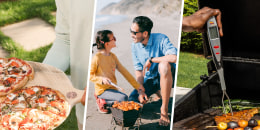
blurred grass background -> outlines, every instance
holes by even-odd
[[[203,56],[202,34],[197,32],[182,32],[181,37],[180,54],[179,59],[177,79],[177,86],[181,87],[192,88],[193,88],[201,82],[200,77],[201,75],[208,74],[207,69],[207,64],[208,60]],[[183,16],[187,16],[191,15],[198,10],[198,5],[197,0],[184,0],[184,3]]]
[[[0,3],[0,27],[22,21],[28,19],[37,17],[42,19],[54,26],[55,26],[56,22],[56,20],[55,16],[51,15],[51,12],[55,12],[56,10],[55,0],[19,0],[5,1],[1,0]],[[42,62],[48,51],[51,48],[52,44],[43,47],[30,51],[25,51],[20,45],[16,43],[10,38],[6,36],[0,31],[0,44],[3,48],[4,49],[10,53],[10,57],[16,57],[25,60],[31,61]],[[75,107],[74,107],[71,112],[69,116],[63,124],[57,128],[55,129],[58,130],[76,130],[78,129],[77,125],[77,121],[75,111]],[[69,73],[69,71],[66,72]]]

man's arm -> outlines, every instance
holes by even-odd
[[[164,56],[158,57],[153,57],[153,58],[151,57],[147,60],[143,67],[143,70],[142,73],[144,77],[146,69],[148,72],[150,68],[152,63],[168,62],[169,63],[176,63],[177,59],[177,48],[172,45],[174,44],[172,44],[167,36],[164,36],[164,37],[161,42],[160,45],[160,50],[162,54],[163,52]]]
[[[219,29],[220,36],[223,36],[222,26],[221,19],[221,13],[219,9],[213,9],[208,7],[204,7],[193,14],[189,16],[183,17],[182,28],[183,31],[186,32],[191,32],[193,31],[202,32],[206,30],[203,28],[205,24],[208,20],[210,18],[213,16],[216,16],[216,18]]]
[[[143,85],[144,80],[144,76],[142,74],[142,70],[136,70],[135,73],[137,82],[142,85]]]
[[[177,59],[177,56],[175,55],[167,55],[165,56],[152,58],[151,61],[154,63],[167,62],[172,63],[176,63]]]
[[[137,83],[138,81],[140,85],[141,84],[140,88],[138,90],[139,95],[138,100],[139,98],[140,103],[146,104],[148,100],[148,98],[146,94],[145,95],[145,90],[143,86],[144,78],[144,76],[142,74],[142,70],[136,70],[135,72]]]

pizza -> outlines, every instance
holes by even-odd
[[[10,93],[0,101],[0,129],[3,130],[49,130],[53,129],[59,125],[65,120],[69,113],[70,107],[64,96],[58,91],[47,87],[41,86],[34,86],[30,87],[26,87],[15,92]]]
[[[29,80],[33,79],[34,75],[34,71],[31,65],[24,61],[20,59],[16,58],[0,58],[0,96],[4,96],[14,91],[23,87]]]

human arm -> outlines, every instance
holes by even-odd
[[[67,2],[63,2],[59,1],[61,2],[56,2],[57,9],[56,22],[55,30],[56,38],[51,48],[48,52],[43,62],[44,64],[48,64],[53,66],[63,71],[65,71],[69,68],[70,60],[70,29],[69,22],[68,18],[69,18],[67,6]]]
[[[193,32],[191,31],[203,32],[205,31],[204,26],[210,17],[211,18],[212,16],[216,16],[216,18],[219,30],[220,36],[223,36],[223,33],[221,19],[221,11],[218,9],[213,9],[208,7],[204,7],[193,14],[192,15],[183,17],[182,28],[183,31],[186,32]]]
[[[167,63],[176,63],[177,57],[176,55],[167,55],[165,56],[159,57],[155,57],[149,60],[150,59],[147,60],[144,66],[144,68],[142,72],[143,77],[144,76],[146,71],[146,68],[148,72],[150,68],[152,63],[169,62]]]
[[[102,76],[97,76],[97,73],[99,64],[98,62],[99,58],[96,56],[94,56],[91,62],[90,75],[90,81],[94,82],[95,83],[101,84],[105,84],[109,85],[110,83],[109,84],[110,79],[107,78]]]
[[[138,91],[139,95],[138,100],[139,98],[140,103],[146,103],[148,99],[147,95],[145,94],[145,90],[143,86],[143,78],[142,76],[138,78],[141,78],[136,80],[140,80],[138,81],[135,80],[135,79],[129,72],[119,61],[116,57],[115,55],[115,57],[118,71],[122,74],[133,87]],[[140,84],[141,82],[142,84]]]
[[[140,69],[139,71],[135,71],[136,78],[137,82],[139,82],[141,85],[139,89],[138,88],[139,97],[138,98],[140,102],[141,103],[145,104],[148,100],[148,98],[146,94],[145,93],[145,88],[143,87],[144,77],[142,74],[142,72]]]
[[[160,46],[158,47],[160,52],[158,53],[161,54],[160,57],[151,57],[147,59],[144,65],[142,75],[144,76],[147,69],[148,72],[152,64],[153,63],[158,63],[165,62],[172,63],[176,63],[177,59],[177,48],[173,46],[173,45],[170,41],[168,37],[164,35],[161,35],[162,39],[160,43],[158,45]]]
[[[123,66],[115,55],[113,55],[116,63],[116,67],[117,69],[124,77],[134,88],[138,90],[138,89],[140,86],[140,85],[135,79],[124,66]]]

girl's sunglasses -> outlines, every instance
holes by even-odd
[[[112,40],[116,41],[116,37],[112,37],[114,38],[109,41],[114,41]]]

